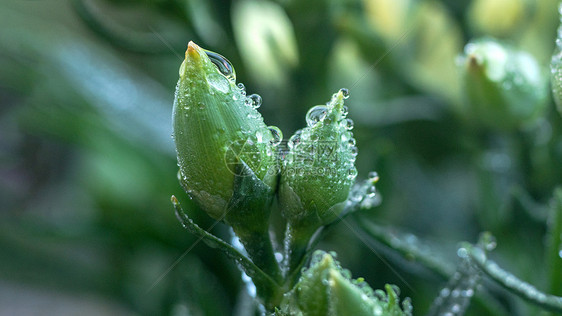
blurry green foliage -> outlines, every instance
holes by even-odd
[[[549,204],[562,178],[562,120],[549,96],[546,111],[531,124],[505,132],[478,123],[479,117],[469,116],[462,110],[464,88],[455,62],[467,42],[490,35],[532,55],[547,76],[559,21],[556,0],[470,0],[456,1],[372,0],[254,1],[152,0],[25,0],[0,2],[0,293],[14,293],[41,304],[43,313],[86,301],[98,307],[97,314],[246,315],[254,308],[235,267],[217,252],[198,244],[163,276],[177,259],[196,241],[176,220],[168,197],[177,195],[192,218],[204,229],[214,224],[188,200],[177,182],[175,155],[171,138],[171,110],[177,71],[189,39],[229,57],[249,93],[259,93],[265,101],[260,110],[269,124],[278,126],[288,135],[304,124],[306,110],[342,87],[351,89],[348,103],[359,150],[357,162],[360,178],[375,169],[381,178],[377,187],[383,204],[355,215],[362,221],[403,228],[430,242],[439,254],[455,265],[458,241],[474,241],[480,231],[489,230],[496,236],[498,247],[490,256],[506,269],[538,288],[561,296],[556,269],[561,267],[560,242],[552,233],[545,243],[545,233],[559,230]],[[401,287],[402,297],[411,296],[415,313],[425,313],[449,276],[428,270],[413,257],[399,256],[392,245],[373,242],[368,247],[340,222],[319,245],[323,249],[335,250],[342,265],[377,289],[391,282]],[[540,309],[492,286],[481,299],[473,301],[466,315],[537,315]],[[0,294],[0,312],[16,314],[22,303]],[[217,225],[212,232],[228,240],[226,226]],[[408,281],[409,287],[392,270]]]

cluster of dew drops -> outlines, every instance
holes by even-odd
[[[208,81],[213,88],[224,93],[229,93],[231,84],[236,82],[236,76],[234,68],[228,59],[217,53],[206,50],[205,51],[211,62],[217,67],[222,76],[209,76]],[[256,94],[247,95],[245,87],[243,83],[238,83],[236,86],[238,90],[233,92],[232,96],[233,100],[243,99],[245,105],[255,110],[259,108],[262,103],[262,99],[260,95]],[[271,134],[271,138],[270,143],[275,147],[282,143],[283,135],[280,129],[275,126],[269,126],[268,129]],[[255,136],[256,136],[258,142],[262,142],[265,139],[269,139],[263,133],[262,131],[258,131]],[[247,115],[256,119],[259,115],[256,111],[252,111]],[[268,151],[268,155],[274,154],[272,152]]]
[[[311,148],[310,142],[318,141],[317,136],[311,128],[318,124],[324,122],[328,115],[329,109],[329,105],[335,101],[337,93],[333,95],[331,100],[324,105],[318,105],[313,107],[307,112],[306,117],[307,128],[296,131],[287,143],[289,150],[296,150],[302,144],[307,144],[306,147]],[[357,177],[357,172],[354,166],[356,156],[358,151],[356,146],[356,142],[351,131],[354,125],[352,120],[347,118],[348,110],[347,106],[343,106],[341,114],[341,118],[338,122],[341,132],[339,138],[335,140],[340,142],[341,149],[351,153],[349,160],[345,162],[344,168],[348,171],[347,181],[352,181]],[[328,177],[336,175],[335,168],[340,168],[343,166],[337,166],[335,162],[332,162],[332,166],[328,168],[327,173]],[[340,89],[344,99],[348,99],[350,94],[348,89]],[[293,157],[289,155],[287,163],[292,163]],[[334,122],[328,122],[330,125]]]

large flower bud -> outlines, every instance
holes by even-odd
[[[225,58],[215,53],[204,50],[190,42],[179,72],[180,78],[177,85],[173,113],[173,127],[178,160],[180,182],[191,198],[213,218],[224,221],[231,226],[254,263],[277,281],[281,274],[274,255],[269,235],[268,227],[271,201],[273,200],[277,176],[277,149],[282,137],[280,130],[275,127],[267,127],[257,109],[261,103],[261,97],[254,95],[247,96],[242,84],[236,85],[234,68]]]
[[[308,126],[301,130],[291,137],[288,144],[289,150],[283,162],[279,196],[280,203],[283,214],[291,224],[312,226],[316,228],[331,222],[341,213],[355,179],[357,172],[354,164],[357,151],[352,133],[353,122],[346,118],[347,110],[343,103],[348,94],[347,89],[343,89],[334,95],[327,105],[319,105],[312,108],[308,111],[306,118]]]
[[[243,87],[236,86],[234,70],[229,62],[222,56],[205,50],[190,41],[179,73],[180,77],[176,90],[173,113],[173,128],[178,160],[180,182],[189,195],[214,219],[223,219],[234,193],[235,177],[255,177],[273,190],[276,173],[272,170],[276,164],[276,146],[279,138],[278,129],[271,131],[265,124],[262,117],[256,110],[262,99],[256,95],[246,96]],[[246,166],[251,170],[252,175],[248,174]]]
[[[465,46],[465,53],[460,59],[460,65],[462,74],[466,100],[468,107],[468,112],[474,119],[492,127],[503,129],[514,129],[537,118],[546,109],[548,90],[545,75],[535,59],[531,55],[490,39],[471,42]]]

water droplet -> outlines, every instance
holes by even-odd
[[[356,168],[350,168],[348,171],[348,176],[347,176],[349,180],[353,180],[357,176],[357,172],[358,173]]]
[[[288,145],[289,149],[292,149],[299,144],[301,140],[301,136],[302,130],[297,130],[294,135],[291,136],[289,140]]]
[[[227,79],[233,82],[236,80],[236,76],[234,68],[228,59],[227,59],[223,56],[217,53],[208,50],[204,50],[204,51],[207,55],[212,63],[216,66],[220,73],[224,75]]]
[[[496,238],[489,232],[482,232],[479,237],[478,244],[482,248],[487,251],[491,251],[495,249],[497,245]]]
[[[562,260],[562,245],[559,249],[558,255]]]
[[[245,86],[243,83],[238,83],[237,86],[240,90],[240,93],[244,96],[246,95],[246,91]]]
[[[341,88],[343,89],[340,89],[340,91],[342,94],[344,99],[348,99],[350,95],[349,89],[345,88]]]
[[[352,157],[353,157],[357,156],[358,152],[358,148],[354,146],[353,147],[352,146],[350,150]]]
[[[462,247],[457,250],[457,256],[461,258],[468,258],[468,250],[466,248]]]
[[[268,128],[271,133],[273,137],[272,141],[271,139],[271,143],[273,146],[277,146],[281,143],[283,136],[282,132],[278,127],[274,126],[269,126]]]
[[[378,300],[382,302],[386,302],[387,301],[387,297],[385,292],[384,291],[380,289],[376,289],[374,292],[374,295]]]
[[[279,252],[275,252],[275,257],[277,262],[279,263],[283,262],[283,258],[284,258],[283,254]]]
[[[249,96],[248,97],[246,100],[246,105],[253,107],[255,109],[259,108],[260,107],[262,103],[262,99],[260,95],[256,94],[253,94]]]
[[[352,130],[354,125],[354,124],[353,120],[349,119],[346,119],[345,122],[345,128],[348,130]]]
[[[306,117],[307,124],[308,126],[312,126],[321,121],[326,117],[327,111],[328,111],[326,106],[322,105],[318,105],[313,107],[307,112]]]
[[[394,292],[395,292],[397,296],[400,296],[401,292],[400,288],[396,285],[392,284],[390,286]]]
[[[181,65],[179,69],[179,76],[182,77],[184,76],[181,76],[185,73],[187,62],[186,64],[186,60],[184,60]]]
[[[354,138],[350,138],[348,141],[349,146],[354,147],[355,147],[356,143],[356,140]]]
[[[348,106],[346,106],[344,105],[342,109],[342,114],[344,117],[348,115]]]
[[[369,180],[371,183],[375,183],[379,181],[379,176],[377,172],[376,171],[373,171],[369,172],[368,176]]]
[[[264,136],[261,130],[258,130],[255,135],[258,143],[262,143],[263,142],[263,138]]]
[[[210,86],[219,91],[223,93],[228,93],[230,89],[230,85],[226,77],[222,76],[218,74],[209,74],[207,77],[207,81]]]

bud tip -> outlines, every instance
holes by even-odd
[[[199,57],[199,53],[200,47],[192,41],[191,40],[188,44],[188,47],[185,54],[185,56],[187,59],[189,55],[191,57],[194,58]]]

